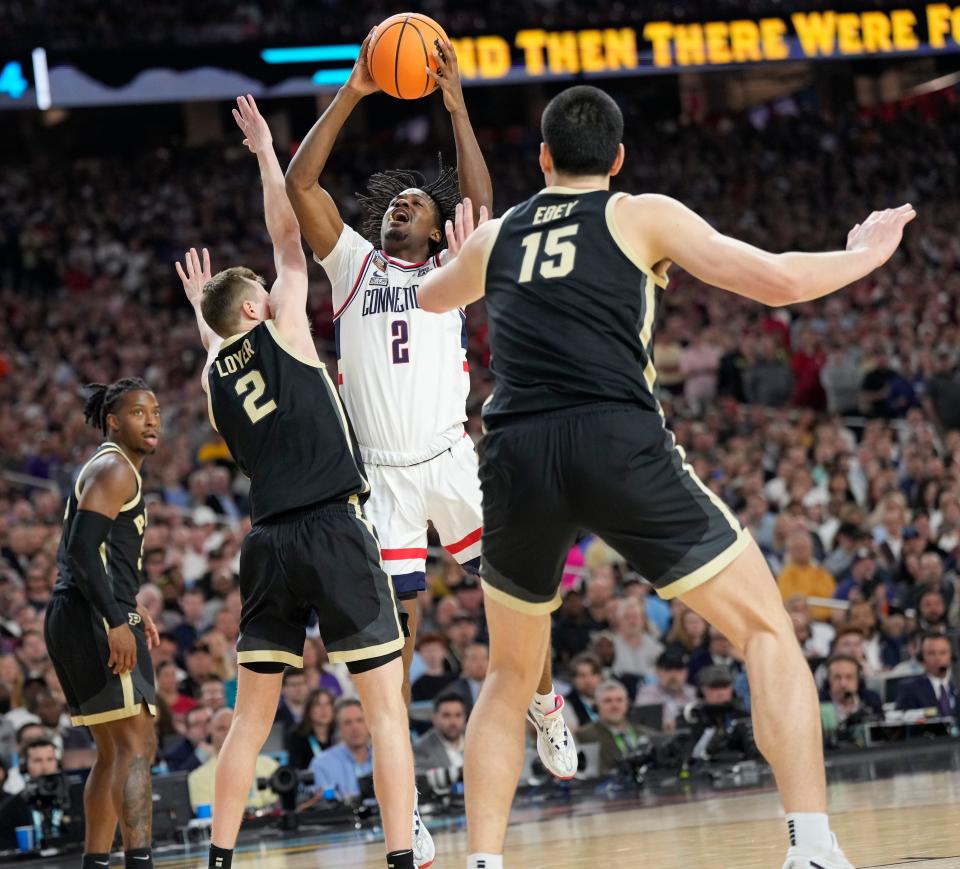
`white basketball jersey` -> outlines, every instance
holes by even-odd
[[[420,264],[392,259],[346,225],[335,247],[324,260],[316,259],[324,267],[332,286],[340,393],[355,430],[363,460],[372,464],[406,466],[422,462],[439,455],[463,437],[469,381],[466,351],[465,313],[457,310],[443,314],[424,313],[417,304],[417,290],[425,275],[442,264],[445,252]]]

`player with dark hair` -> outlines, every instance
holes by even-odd
[[[287,190],[306,239],[332,284],[340,392],[355,429],[372,488],[367,508],[382,543],[384,559],[409,618],[410,634],[404,652],[406,698],[410,698],[408,675],[416,641],[418,593],[424,590],[428,522],[433,524],[444,547],[467,571],[479,572],[482,513],[476,453],[464,427],[470,385],[464,312],[453,310],[440,317],[421,312],[415,298],[422,279],[446,260],[445,227],[465,205],[478,218],[492,207],[492,184],[466,108],[453,44],[436,45],[437,80],[452,121],[457,153],[457,171],[442,170],[439,178],[428,186],[412,173],[390,170],[372,176],[366,194],[358,197],[364,212],[360,234],[344,224],[332,198],[318,183],[340,130],[359,100],[378,90],[365,61],[369,35],[348,81],[306,137],[287,172]],[[576,772],[578,755],[562,716],[563,698],[554,691],[549,650],[528,713],[538,733],[538,751],[545,766],[556,776],[570,779]]]
[[[471,869],[501,867],[508,812],[522,761],[522,715],[547,642],[565,557],[581,529],[597,534],[637,567],[663,598],[680,598],[730,639],[746,660],[751,683],[756,741],[775,771],[792,838],[784,869],[851,869],[829,828],[818,702],[813,680],[763,555],[728,507],[698,479],[666,424],[657,398],[652,329],[672,261],[704,282],[774,307],[820,298],[872,272],[892,256],[914,211],[910,205],[874,213],[850,231],[844,251],[772,254],[722,235],[680,203],[666,196],[611,194],[610,181],[623,165],[622,116],[616,102],[597,88],[578,86],[556,96],[543,112],[540,163],[548,187],[470,235],[466,223],[452,234],[451,263],[429,276],[418,293],[424,310],[445,312],[486,296],[496,389],[483,414],[489,432],[479,444],[484,513],[483,578],[490,635],[490,668],[469,724],[465,762],[465,787]]]
[[[68,501],[57,559],[59,573],[44,624],[45,643],[65,695],[73,724],[91,728],[98,754],[85,786],[85,868],[107,866],[119,819],[127,867],[151,868],[152,795],[150,771],[156,753],[154,673],[149,649],[159,643],[159,634],[147,611],[137,605],[136,596],[142,577],[142,555],[147,516],[140,473],[144,459],[156,451],[161,425],[159,404],[151,389],[141,379],[123,379],[111,384],[90,384],[84,411],[86,421],[107,437],[82,467]]]
[[[195,312],[207,358],[201,381],[208,397],[211,424],[222,434],[238,466],[251,480],[252,529],[243,542],[240,565],[241,633],[238,643],[239,682],[235,715],[218,759],[209,865],[213,869],[229,869],[257,758],[273,724],[285,667],[302,668],[306,624],[315,610],[329,659],[347,664],[361,698],[374,743],[374,784],[380,805],[389,867],[413,869],[414,774],[406,708],[401,694],[404,634],[394,589],[380,562],[379,543],[362,509],[369,487],[349,422],[313,342],[307,312],[307,269],[297,220],[290,205],[268,127],[252,97],[240,97],[234,115],[260,165],[267,230],[272,241],[277,278],[268,294],[260,277],[236,267],[211,277],[209,255],[191,250],[177,270]]]

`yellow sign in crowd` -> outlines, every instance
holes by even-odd
[[[753,63],[799,59],[854,57],[886,53],[960,50],[960,7],[936,2],[919,11],[900,9],[888,11],[795,13],[787,17],[695,23],[649,22],[639,29],[629,28],[588,29],[576,31],[521,30],[511,43],[503,36],[489,35],[454,39],[462,72],[466,78],[497,79],[508,77],[517,55],[523,77],[563,74],[600,73],[637,69],[648,54],[653,59],[644,64],[658,69]]]

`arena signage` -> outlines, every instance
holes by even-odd
[[[728,69],[775,62],[905,56],[960,52],[960,6],[941,2],[887,11],[843,12],[827,10],[763,18],[683,22],[656,20],[634,27],[613,27],[559,31],[529,28],[514,33],[458,35],[454,38],[465,83],[476,85]],[[232,99],[237,93],[251,93],[263,98],[307,95],[335,89],[345,81],[359,52],[358,42],[336,45],[259,46],[239,45],[181,48],[158,46],[129,51],[47,52],[39,47],[21,57],[0,58],[0,109],[91,106]]]

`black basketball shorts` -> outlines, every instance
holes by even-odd
[[[595,533],[618,552],[667,599],[686,593],[716,575],[745,549],[751,539],[729,508],[694,475],[660,414],[624,404],[606,403],[528,417],[496,427],[482,438],[479,448],[484,524],[481,574],[486,595],[528,613],[550,613],[560,605],[559,586],[567,554],[581,532]]]
[[[106,622],[91,606],[79,590],[71,589],[54,594],[48,606],[44,628],[46,646],[66,698],[73,725],[94,726],[137,715],[145,703],[151,715],[156,715],[154,672],[143,626],[133,612],[131,629],[136,639],[137,651],[136,666],[130,674],[116,675],[106,666],[110,656]]]
[[[321,505],[256,524],[243,542],[240,561],[241,621],[237,647],[239,664],[278,663],[301,668],[306,626],[312,610],[317,612],[321,636],[331,661],[347,663],[385,656],[400,650],[405,642],[392,581],[382,566],[379,543],[358,502]]]

